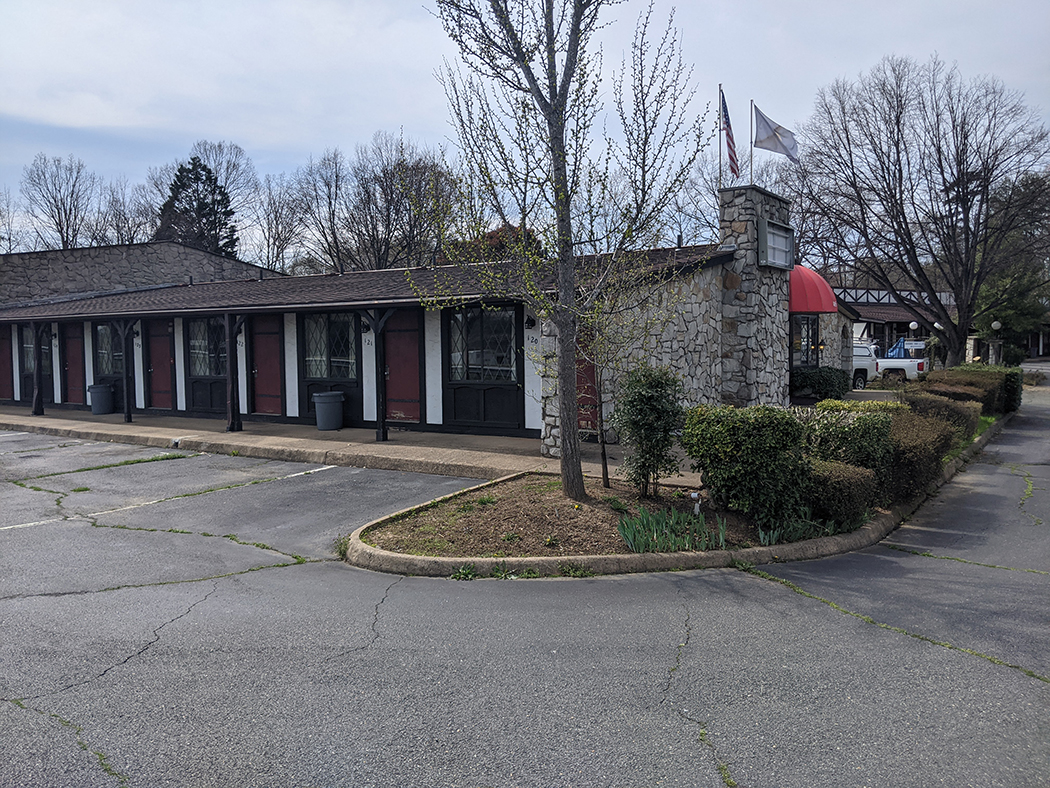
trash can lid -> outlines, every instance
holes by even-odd
[[[317,392],[312,395],[312,400],[315,402],[342,402],[344,399],[344,392],[338,391],[333,391],[331,392]]]

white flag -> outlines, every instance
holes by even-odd
[[[765,149],[786,155],[795,163],[799,163],[798,157],[797,146],[793,133],[785,128],[775,123],[762,113],[756,105],[754,109],[755,115],[755,134],[754,147]]]

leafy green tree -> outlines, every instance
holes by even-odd
[[[637,487],[641,495],[646,497],[657,492],[660,478],[679,473],[679,462],[675,452],[675,437],[682,427],[684,412],[681,402],[684,386],[668,369],[643,366],[630,371],[622,386],[617,407],[612,420],[628,450],[624,457],[623,468],[626,479]]]
[[[153,240],[170,240],[227,257],[235,257],[239,240],[228,193],[219,183],[214,172],[195,155],[188,164],[179,167],[171,184],[168,198],[161,207],[159,226]]]

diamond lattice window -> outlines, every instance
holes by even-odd
[[[517,369],[515,347],[515,311],[513,307],[487,308],[473,306],[458,308],[451,313],[449,323],[449,375],[451,381],[484,381],[517,382]]]
[[[356,346],[357,342],[355,317],[349,313],[333,313],[331,314],[309,315],[304,318],[305,361],[305,377],[312,379],[354,380],[357,376]]]

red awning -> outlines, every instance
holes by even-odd
[[[790,282],[789,313],[833,313],[838,311],[836,297],[830,285],[816,272],[803,266],[795,265],[790,274]]]

